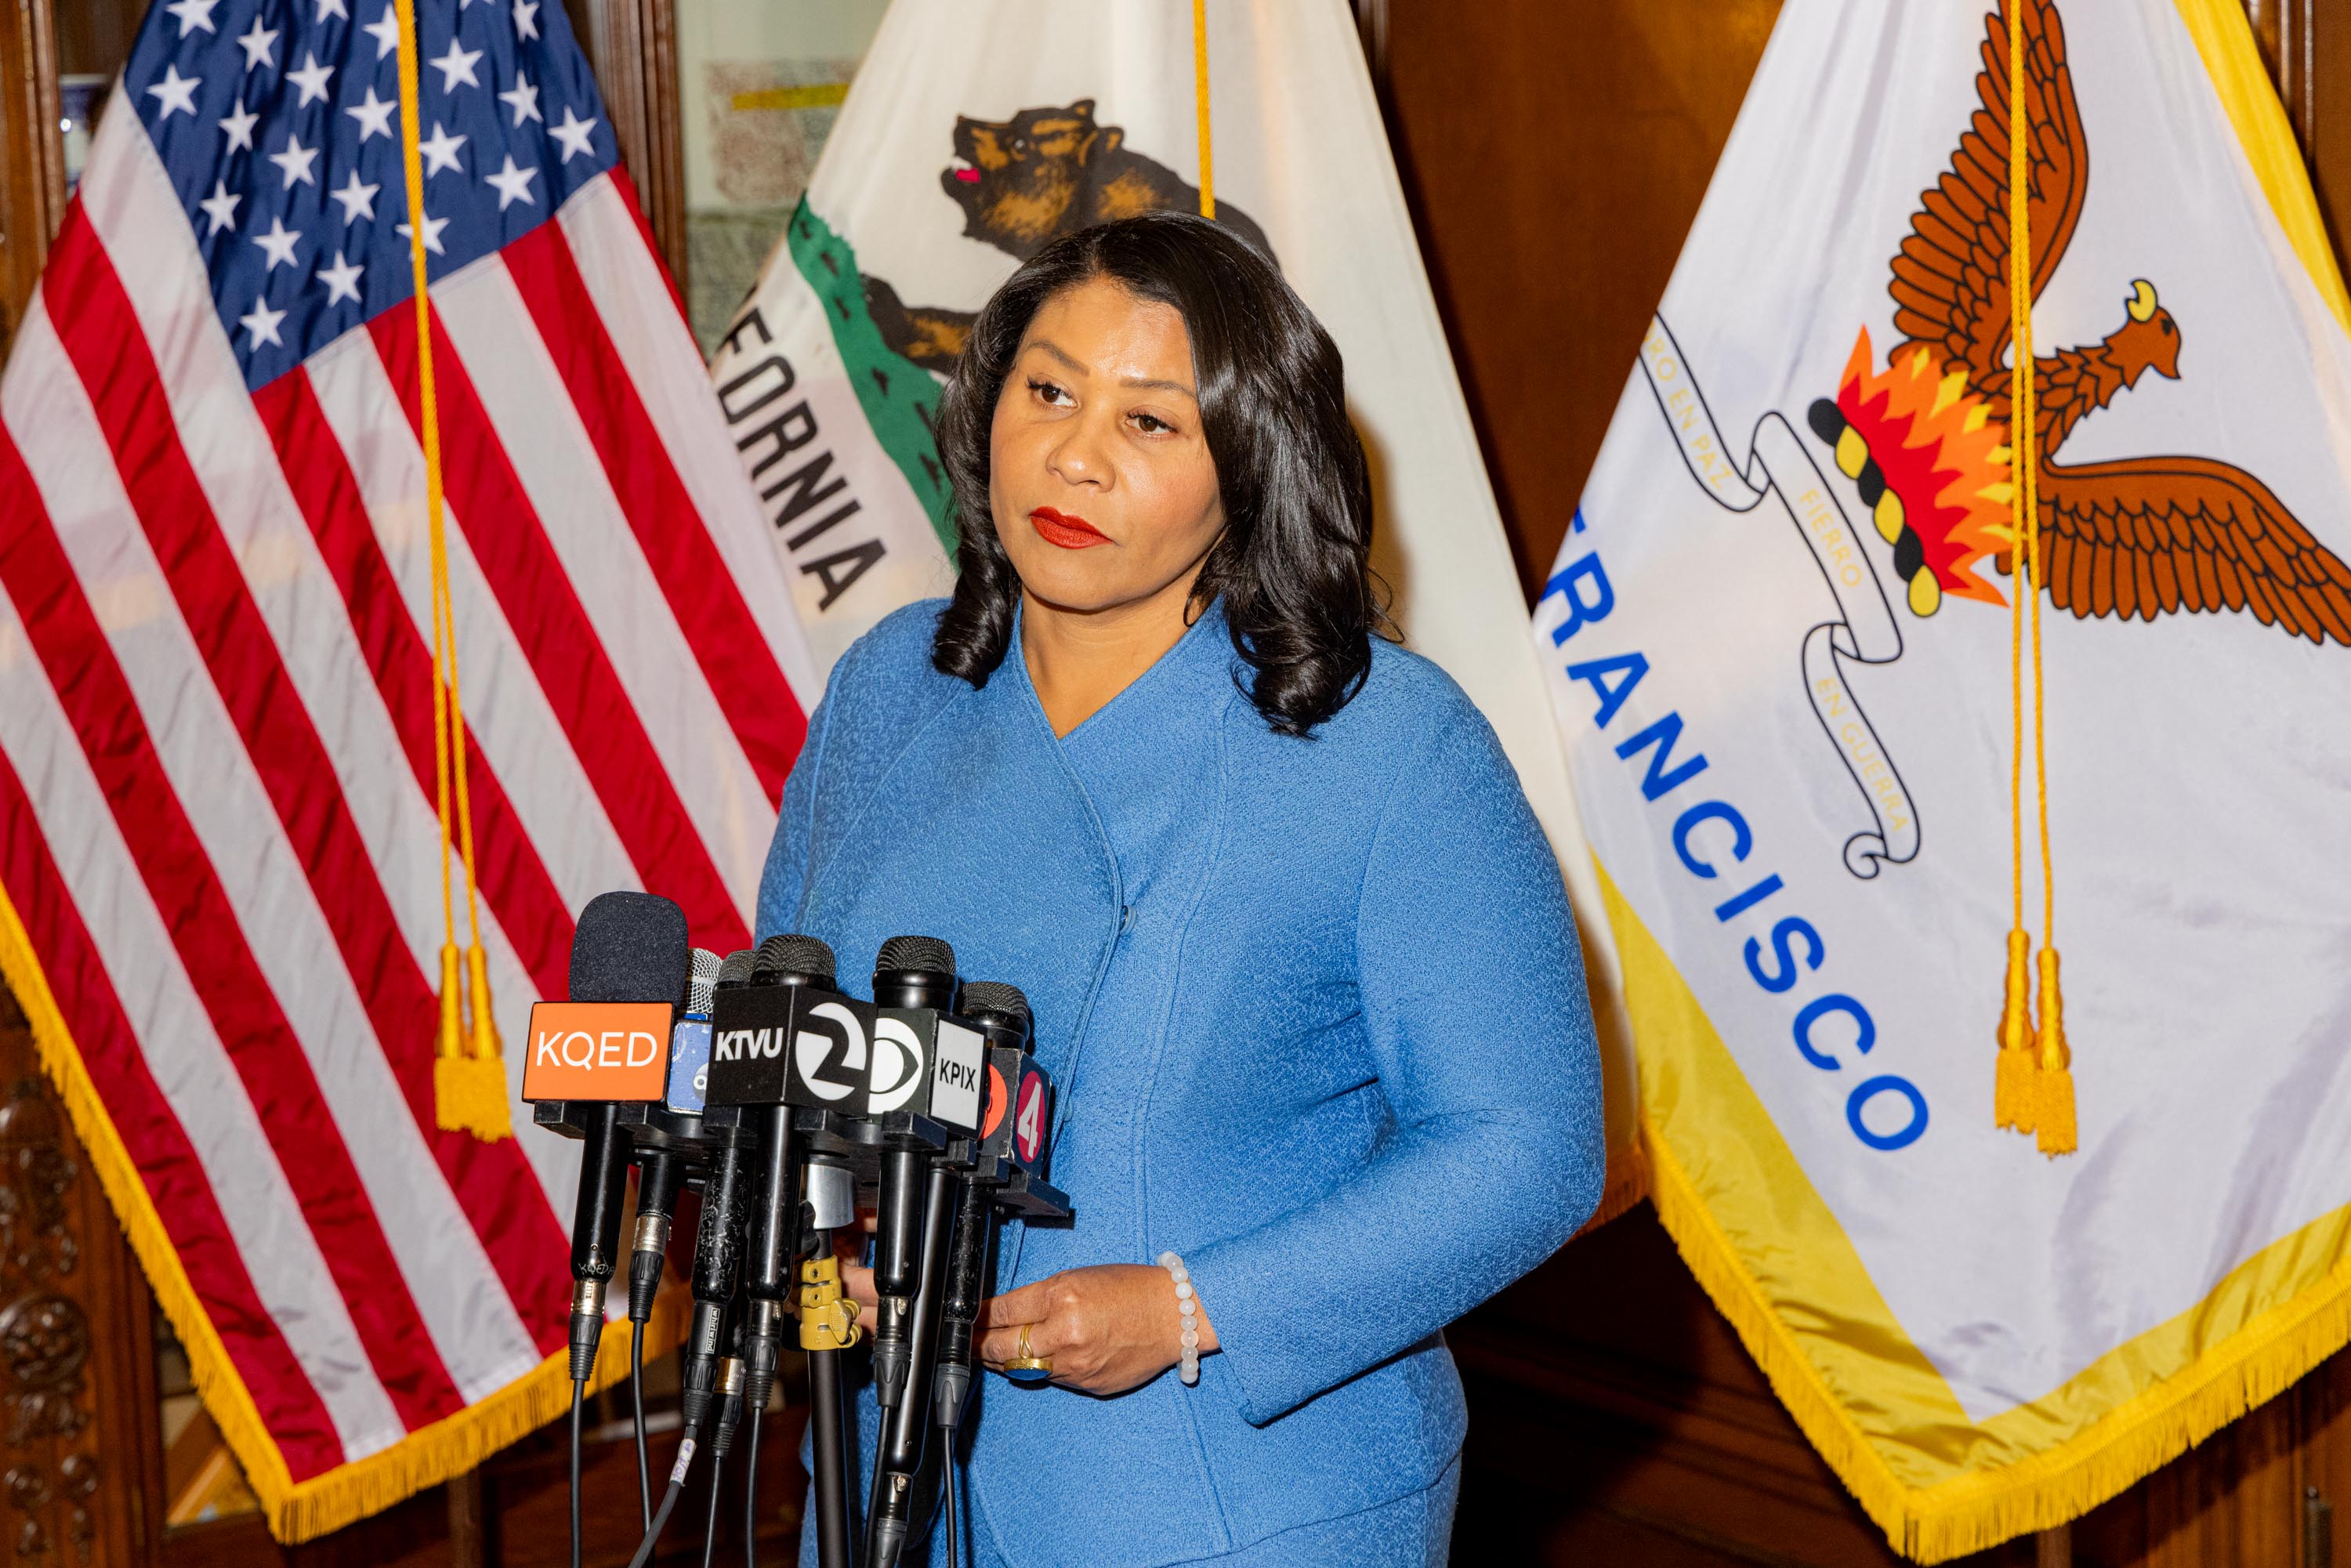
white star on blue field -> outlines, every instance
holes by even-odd
[[[398,22],[392,0],[174,0],[150,12],[125,71],[124,84],[187,212],[216,305],[251,389],[273,381],[331,340],[412,296],[397,74]],[[420,127],[429,277],[439,278],[522,236],[616,160],[616,148],[588,66],[559,6],[546,0],[418,0]]]

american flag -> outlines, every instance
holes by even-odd
[[[435,1479],[549,1413],[568,1387],[541,1363],[564,1348],[574,1146],[530,1129],[501,1144],[436,1130],[433,1099],[441,865],[434,798],[432,607],[394,16],[391,0],[168,0],[147,16],[0,387],[0,956],[218,1417],[283,1536],[313,1534]],[[746,944],[759,870],[816,683],[780,567],[635,204],[592,79],[558,0],[422,0],[419,120],[453,595],[490,975],[515,1080],[530,1000],[563,993],[574,912],[603,890],[643,887],[679,900],[704,946]]]

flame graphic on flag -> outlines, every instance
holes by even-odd
[[[1858,480],[1879,532],[1896,549],[1896,567],[1911,584],[1910,606],[1920,614],[1931,613],[1945,593],[2000,606],[2008,601],[1978,570],[1977,562],[2006,552],[2011,541],[2012,464],[2004,424],[1991,422],[1987,403],[1966,388],[1963,372],[1938,375],[1924,348],[1875,374],[1869,334],[1862,329],[1843,375],[1834,405],[1842,429],[1832,439],[1841,470]]]

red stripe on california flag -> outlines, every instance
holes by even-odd
[[[773,806],[779,806],[784,783],[806,734],[800,706],[678,476],[606,329],[559,225],[545,223],[500,253],[577,410],[624,514],[717,702]]]
[[[26,613],[26,632],[99,779],[152,900],[170,916],[174,947],[248,1095],[337,1283],[380,1382],[411,1429],[455,1412],[463,1404],[397,1269],[390,1246],[301,1046],[246,944],[244,932],[146,732],[131,688],[57,539],[45,526],[20,529],[0,551],[0,583]],[[69,319],[85,304],[75,286],[92,274],[88,265],[50,274],[50,310]],[[148,406],[148,428],[122,458],[134,469],[163,458],[155,446],[171,442],[169,421],[155,421]],[[68,217],[60,246],[88,239],[78,208]]]
[[[61,235],[53,277],[65,285],[51,319],[85,387],[137,515],[256,774],[273,806],[423,1137],[517,1308],[559,1297],[568,1284],[568,1247],[546,1202],[517,1203],[517,1182],[538,1195],[517,1145],[490,1144],[435,1125],[433,1063],[438,1000],[402,933],[325,751],[170,422],[152,416],[166,397],[147,341],[111,265],[87,224]]]
[[[231,1363],[298,1481],[342,1464],[345,1457],[328,1410],[257,1292],[194,1149],[153,1077],[22,784],[5,752],[0,752],[0,880],[26,930],[81,1062]],[[0,559],[13,553],[16,534],[49,528],[40,497],[5,425],[0,429]]]
[[[346,461],[303,371],[283,376],[256,395],[256,410],[351,619],[353,630],[407,753],[419,789],[430,800],[434,793],[431,662],[379,549]],[[567,1339],[566,1299],[570,1286],[567,1233],[513,1141],[485,1144],[469,1134],[439,1130],[434,1111],[433,1027],[438,1009],[423,1028],[379,1038],[412,1111],[538,1352],[549,1354]],[[545,995],[563,994],[571,923],[496,777],[468,735],[469,789],[475,819],[480,889]],[[412,961],[398,965],[402,997],[413,988],[427,1008],[434,1008],[433,992]]]
[[[445,479],[460,528],[646,889],[679,902],[699,943],[726,952],[749,944],[748,928],[686,811],[559,560],[450,340],[435,317],[434,355]],[[396,310],[380,314],[368,327],[413,427],[420,424],[413,313]]]

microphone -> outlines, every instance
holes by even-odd
[[[756,1413],[766,1407],[780,1349],[782,1319],[797,1288],[795,1271],[801,1248],[800,1158],[789,1105],[780,1094],[776,1101],[746,1111],[760,1141],[744,1249],[743,1285],[749,1301],[743,1321],[747,1407]],[[795,934],[778,934],[760,945],[755,975],[771,977],[773,986],[833,997],[836,965],[832,949],[817,938]]]
[[[998,1228],[994,1194],[1009,1178],[1013,1167],[1003,1153],[988,1154],[988,1137],[1008,1123],[1012,1085],[1020,1082],[1017,1069],[1008,1075],[996,1064],[998,1053],[1016,1062],[1028,1052],[1032,1020],[1026,997],[1017,987],[998,982],[974,981],[964,988],[964,1014],[986,1040],[990,1060],[987,1099],[980,1138],[972,1141],[970,1167],[959,1174],[956,1225],[944,1291],[933,1418],[943,1432],[946,1462],[952,1465],[954,1436],[963,1422],[975,1380],[972,1334],[986,1291]]]
[[[760,1129],[761,1140],[745,1257],[745,1286],[751,1301],[743,1355],[760,1385],[744,1391],[751,1410],[760,1410],[772,1378],[781,1306],[790,1298],[805,1228],[815,1249],[799,1271],[799,1346],[808,1355],[818,1555],[824,1568],[847,1568],[854,1530],[848,1491],[851,1465],[842,1354],[859,1339],[855,1302],[841,1295],[831,1237],[855,1224],[855,1163],[867,1148],[869,1126],[862,1114],[876,1009],[837,992],[832,951],[816,938],[783,934],[764,942],[740,985],[720,989],[716,1005],[707,1093],[713,1116],[723,1113]]]
[[[872,1368],[877,1403],[885,1412],[898,1405],[908,1372],[909,1316],[919,1281],[929,1150],[914,1135],[886,1139],[882,1155],[873,1270],[878,1306],[872,1338]],[[912,1009],[945,1009],[952,1005],[956,986],[953,947],[933,937],[901,936],[883,943],[877,959],[872,989],[877,1011],[868,1113],[902,1108],[925,1078],[924,1052],[904,1013]]]
[[[969,1163],[981,1122],[985,1035],[960,1020],[941,1015],[953,999],[953,953],[943,941],[902,936],[884,946],[877,963],[873,991],[883,1022],[897,1021],[912,1041],[910,1115],[925,1115],[949,1134],[943,1155],[896,1145],[884,1153],[883,1214],[889,1214],[890,1176],[899,1173],[905,1191],[919,1174],[922,1197],[919,1242],[911,1298],[896,1316],[902,1331],[893,1400],[882,1406],[883,1431],[872,1500],[868,1553],[870,1568],[894,1568],[906,1543],[927,1513],[927,1489],[921,1483],[931,1414],[933,1373],[946,1332],[943,1313],[958,1198],[957,1166]],[[883,1387],[883,1329],[877,1325],[875,1353],[877,1400]],[[884,1260],[893,1261],[877,1231],[877,1295],[883,1289]],[[877,1323],[891,1324],[890,1301],[885,1295]],[[877,1091],[884,1069],[876,1051]]]
[[[703,1086],[710,1044],[710,1017],[714,989],[724,966],[716,955],[704,948],[693,949],[685,1013],[674,1029],[663,1106],[668,1113],[657,1125],[640,1126],[634,1160],[639,1168],[637,1207],[629,1278],[629,1319],[639,1325],[648,1322],[660,1285],[677,1200],[703,1144],[700,1117],[704,1107]]]
[[[617,1261],[629,1144],[619,1120],[620,1103],[657,1102],[665,1088],[672,1016],[688,988],[689,951],[684,914],[675,903],[655,895],[615,891],[598,896],[583,910],[574,932],[567,1003],[538,1002],[533,1007],[523,1097],[534,1104],[534,1121],[581,1137],[583,1152],[572,1232],[571,1376],[577,1385],[591,1375],[603,1325],[604,1296]]]

